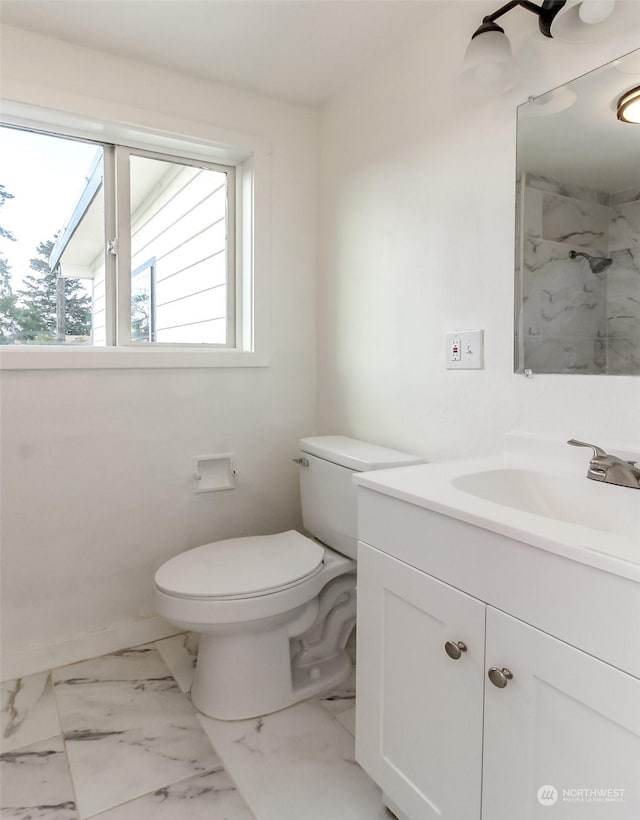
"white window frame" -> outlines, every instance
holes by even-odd
[[[235,325],[236,347],[200,345],[137,344],[101,347],[57,346],[0,346],[0,370],[207,367],[267,367],[270,361],[271,149],[267,142],[256,137],[219,130],[200,122],[175,120],[175,130],[162,130],[125,123],[96,121],[70,112],[56,112],[17,101],[3,100],[0,123],[62,136],[126,146],[135,153],[171,159],[227,165],[235,168],[234,200],[235,238],[235,311],[231,318]],[[112,316],[123,317],[116,309],[118,301],[124,298],[121,287],[118,295],[116,258],[107,254],[105,262],[106,298]],[[117,236],[115,209],[105,206],[106,238]],[[106,150],[104,155],[105,175],[114,171],[118,153]],[[107,335],[113,340],[116,330],[114,325]],[[121,236],[119,253],[126,255]],[[128,155],[125,148],[119,154],[126,157],[128,175]],[[129,325],[126,338],[131,338]],[[128,311],[125,320],[130,325]]]
[[[131,239],[132,234],[130,192],[130,158],[134,156],[164,161],[226,173],[229,178],[227,184],[227,214],[226,218],[227,232],[232,241],[228,241],[226,253],[227,275],[227,286],[226,341],[224,345],[218,344],[213,347],[239,349],[236,328],[241,328],[236,313],[236,244],[235,240],[236,202],[235,168],[231,165],[216,164],[186,157],[115,145],[116,189],[116,200],[117,230],[115,236],[118,242],[116,255],[117,308],[116,345],[123,348],[132,345],[138,348],[142,343],[131,341],[131,260],[132,256]],[[168,349],[202,347],[181,343],[164,343],[155,341],[150,344]]]

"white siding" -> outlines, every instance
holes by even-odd
[[[203,342],[224,344],[226,340],[227,289],[226,284],[226,214],[227,204],[226,175],[221,172],[133,157],[131,166],[132,188],[135,192],[137,167],[139,163],[156,163],[167,168],[132,216],[132,271],[154,257],[156,274],[156,342]]]
[[[132,184],[134,201],[138,163],[156,163],[162,172],[132,214],[132,251],[131,270],[134,271],[151,259],[155,259],[156,291],[156,341],[167,343],[225,343],[227,332],[227,291],[226,216],[227,202],[226,175],[220,172],[134,156],[132,160]],[[94,271],[93,290],[93,344],[100,347],[106,345],[105,308],[105,265],[100,258]]]

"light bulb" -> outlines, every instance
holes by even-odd
[[[515,74],[509,41],[502,30],[491,30],[476,35],[468,45],[465,55],[465,73],[479,85],[487,89],[491,87],[505,91],[512,87]]]

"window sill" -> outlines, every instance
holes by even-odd
[[[0,370],[52,370],[107,369],[174,368],[262,367],[269,366],[269,356],[266,352],[242,351],[227,349],[205,349],[191,348],[171,349],[89,348],[34,347],[5,348],[0,351]]]

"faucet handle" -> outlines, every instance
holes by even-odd
[[[593,449],[593,457],[600,457],[608,455],[603,449],[595,445],[577,440],[573,439],[567,440],[567,444],[574,446],[585,447]]]

